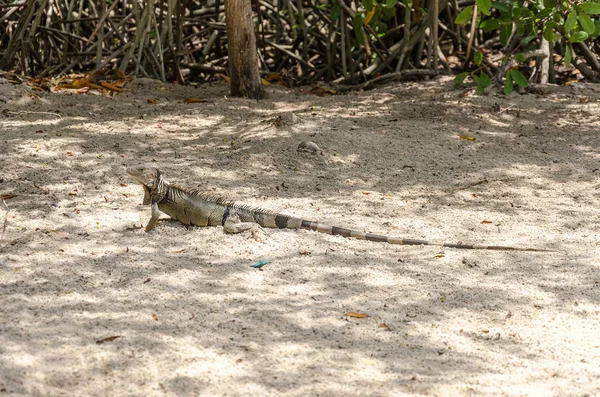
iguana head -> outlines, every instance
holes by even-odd
[[[144,190],[144,194],[143,205],[149,205],[151,202],[152,192],[157,188],[160,178],[160,172],[157,168],[147,165],[142,165],[132,166],[127,168],[127,173],[132,177],[139,183],[141,184]]]

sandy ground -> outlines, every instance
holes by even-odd
[[[124,93],[110,97],[49,92],[34,98],[29,86],[0,81],[0,190],[8,207],[0,208],[0,227],[5,226],[0,243],[0,396],[329,396],[468,395],[591,396],[600,394],[600,200],[600,108],[593,93],[583,95],[571,88],[544,95],[462,97],[448,79],[396,85],[374,91],[327,97],[312,96],[301,89],[268,88],[270,98],[259,102],[228,97],[225,83],[198,88],[174,86],[140,78],[127,85]],[[126,176],[126,165],[149,162],[160,168],[169,180],[223,194],[240,201],[339,226],[411,238],[554,249],[555,253],[476,251],[423,246],[401,246],[355,240],[308,231],[264,230],[256,241],[247,233],[228,235],[219,227],[194,229],[165,219],[149,234],[140,229],[150,218],[150,208],[142,205],[142,189]],[[296,152],[299,143],[308,139],[320,147],[318,154]],[[272,262],[258,270],[249,266],[263,259]],[[184,104],[191,97],[207,99],[205,103]],[[369,318],[348,317],[348,312],[369,314]]]

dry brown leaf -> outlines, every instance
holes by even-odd
[[[347,312],[343,315],[346,316],[356,318],[368,318],[369,316],[368,314],[364,313],[351,312]]]
[[[230,77],[227,76],[223,74],[219,73],[218,73],[215,75],[223,79],[225,82],[230,83]]]
[[[387,331],[391,331],[391,329],[387,324],[383,322],[384,323],[378,323],[378,328],[383,328],[387,330]]]
[[[276,72],[266,74],[263,78],[263,80],[265,80],[270,83],[275,83],[288,87],[288,85],[284,80],[281,74]]]
[[[101,344],[107,342],[113,341],[119,338],[122,338],[122,336],[118,335],[116,336],[112,336],[101,339],[96,341],[96,344]]]
[[[100,83],[100,86],[108,89],[115,92],[122,92],[122,89],[110,83],[104,81]]]
[[[1,194],[0,197],[4,200],[12,199],[13,198],[19,196],[15,194]]]
[[[485,224],[493,224],[493,223],[492,221],[484,220],[480,223]]]
[[[154,313],[153,312],[152,316],[155,321],[158,321],[158,316]]]
[[[337,92],[335,90],[331,90],[320,87],[313,87],[308,93],[318,96],[324,97],[332,95],[336,95]]]
[[[155,105],[157,103],[156,100],[152,99],[153,98],[148,98],[147,101],[147,103]]]
[[[472,136],[466,135],[459,135],[458,138],[463,140],[474,141],[476,140],[476,138]]]
[[[206,100],[197,98],[189,98],[184,100],[184,103],[201,103],[206,102]]]

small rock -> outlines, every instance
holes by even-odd
[[[299,122],[299,118],[294,113],[290,112],[284,112],[279,115],[274,119],[273,123],[277,126],[286,126],[296,124]]]
[[[319,153],[320,149],[314,142],[308,141],[303,141],[298,145],[297,150],[298,152],[305,153],[315,154]]]

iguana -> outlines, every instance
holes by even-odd
[[[127,173],[143,186],[144,194],[143,205],[151,205],[153,215],[145,228],[146,233],[150,231],[157,225],[159,217],[161,211],[186,225],[203,226],[223,226],[226,232],[237,233],[254,228],[258,225],[268,228],[306,229],[323,233],[377,242],[386,242],[391,244],[410,245],[422,245],[437,246],[464,249],[476,249],[522,251],[549,251],[544,249],[489,245],[478,245],[458,243],[448,243],[414,239],[407,239],[363,232],[319,223],[285,215],[258,207],[254,207],[238,203],[198,190],[168,183],[157,168],[145,165],[140,165],[127,168]]]

